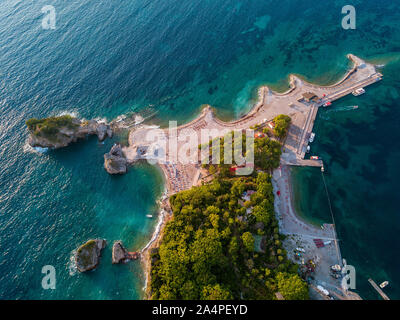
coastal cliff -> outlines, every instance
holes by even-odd
[[[32,118],[25,122],[27,126],[30,134],[28,142],[31,147],[38,147],[56,149],[68,146],[70,143],[75,142],[79,139],[83,139],[89,135],[97,135],[100,142],[104,141],[107,137],[111,138],[113,134],[111,127],[107,124],[93,120],[80,120],[74,117],[67,115],[62,116],[45,118],[43,119],[38,119]]]
[[[94,269],[98,266],[100,259],[102,249],[104,249],[106,245],[106,241],[101,239],[96,239],[94,240],[90,240],[85,243],[78,248],[75,256],[76,264],[78,271],[83,272],[89,271]]]

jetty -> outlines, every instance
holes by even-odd
[[[373,279],[369,278],[368,280],[369,282],[378,293],[384,300],[390,300],[390,299],[382,290],[375,282]]]

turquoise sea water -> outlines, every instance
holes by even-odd
[[[400,173],[397,168],[398,150],[398,114],[399,88],[397,84],[400,52],[400,14],[397,4],[391,1],[351,1],[357,10],[357,30],[341,29],[341,8],[350,1],[325,1],[175,0],[136,0],[117,3],[101,1],[72,2],[57,0],[51,1],[57,12],[56,30],[43,30],[41,9],[48,1],[4,0],[0,6],[0,272],[0,298],[5,299],[139,299],[142,294],[143,280],[142,271],[137,261],[121,266],[111,266],[110,242],[120,239],[132,250],[144,246],[150,238],[156,222],[144,216],[157,210],[155,203],[163,188],[159,171],[147,165],[136,166],[124,177],[109,177],[102,168],[103,154],[109,150],[112,140],[99,145],[94,137],[62,150],[41,154],[27,148],[24,121],[30,117],[43,117],[71,111],[84,118],[104,117],[109,120],[129,112],[145,113],[150,109],[157,112],[150,122],[164,126],[168,120],[187,121],[195,117],[201,104],[212,104],[222,118],[229,119],[238,117],[251,109],[258,85],[267,84],[280,91],[287,88],[287,75],[297,73],[312,81],[329,84],[341,77],[349,66],[345,55],[350,52],[385,65],[383,82],[368,90],[367,95],[359,98],[345,98],[334,106],[361,105],[358,111],[332,113],[326,122],[322,111],[316,124],[317,139],[314,149],[328,160],[327,183],[332,193],[343,255],[358,268],[360,293],[366,298],[376,298],[364,280],[368,274],[377,274],[376,280],[391,280],[387,293],[393,298],[399,298],[400,281],[395,272],[399,269],[397,232],[400,226],[395,200]],[[106,238],[109,242],[99,269],[88,274],[73,273],[70,261],[74,248],[92,237]],[[58,289],[50,291],[41,289],[41,267],[48,264],[56,266]],[[312,195],[311,177],[303,183],[304,194]],[[317,208],[319,200],[315,202],[314,212],[323,212]]]

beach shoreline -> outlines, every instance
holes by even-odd
[[[315,265],[315,270],[312,276],[314,278],[309,282],[310,292],[310,296],[314,299],[327,299],[315,288],[319,285],[327,288],[332,295],[341,300],[361,299],[356,293],[349,291],[344,291],[341,286],[341,278],[336,279],[331,276],[330,267],[337,264],[343,266],[339,247],[337,243],[335,226],[332,224],[325,224],[319,228],[311,224],[297,213],[293,206],[294,202],[294,196],[292,188],[291,171],[288,166],[282,166],[274,171],[272,182],[273,183],[275,198],[275,211],[279,224],[280,233],[285,235],[286,239],[283,242],[285,248],[289,259],[301,267],[311,259]],[[315,239],[322,239],[325,247],[317,248],[313,240]],[[301,253],[301,258],[296,254],[299,248],[303,249],[305,253]],[[279,190],[281,195],[276,195]]]
[[[197,118],[174,129],[174,133],[162,128],[158,133],[166,142],[164,148],[146,140],[150,128],[133,129],[129,135],[129,146],[123,149],[128,163],[132,164],[139,160],[149,159],[154,160],[154,146],[158,154],[166,154],[167,158],[158,164],[163,173],[166,192],[163,201],[168,201],[168,196],[192,188],[200,168],[195,164],[182,164],[169,161],[167,144],[169,138],[174,139],[177,135],[190,129],[197,134],[204,129],[211,130],[243,130],[272,120],[280,114],[286,114],[291,116],[292,122],[284,144],[279,169],[274,170],[272,177],[275,196],[274,204],[281,233],[285,235],[297,236],[309,250],[311,259],[317,262],[321,261],[321,267],[318,276],[321,282],[331,283],[330,272],[330,265],[342,265],[342,261],[334,224],[324,223],[321,229],[305,220],[295,212],[294,203],[293,180],[289,171],[290,166],[306,166],[323,167],[322,161],[318,159],[304,160],[306,149],[318,110],[324,103],[333,101],[352,93],[355,89],[370,85],[382,79],[382,75],[376,72],[375,66],[367,63],[363,60],[349,53],[348,59],[353,63],[353,67],[345,73],[341,80],[330,86],[313,85],[293,74],[289,76],[289,83],[290,89],[283,93],[278,93],[265,86],[259,87],[258,92],[259,99],[247,114],[236,120],[229,122],[225,122],[216,117],[212,107],[207,105],[203,108]],[[145,290],[148,294],[151,267],[150,258],[150,251],[159,245],[162,240],[163,232],[167,220],[164,210],[151,241],[142,251],[146,281]],[[316,250],[313,239],[327,242],[323,250]],[[190,142],[194,150],[198,150],[199,143],[198,138]],[[318,100],[308,101],[306,97],[311,94]],[[188,148],[186,144],[180,144],[176,151],[178,155],[179,148]],[[337,281],[332,283],[333,289],[338,287]],[[153,150],[150,154],[142,150]],[[290,244],[287,256],[290,258]]]
[[[163,237],[164,231],[166,225],[172,218],[172,212],[170,208],[168,193],[168,189],[166,188],[158,201],[159,207],[159,212],[158,221],[156,225],[151,239],[141,251],[140,250],[141,256],[140,254],[141,265],[144,273],[145,283],[143,288],[144,294],[144,299],[150,299],[150,291],[149,293],[151,278],[151,254],[152,250],[159,247],[161,243]],[[166,183],[164,180],[164,186]]]

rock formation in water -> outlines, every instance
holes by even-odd
[[[102,249],[106,246],[106,241],[101,239],[93,239],[88,241],[84,244],[78,248],[75,256],[76,264],[78,271],[84,272],[95,269],[98,266],[100,259]]]
[[[123,174],[127,172],[127,160],[122,150],[121,145],[117,144],[113,144],[115,145],[111,148],[110,152],[104,155],[104,167],[109,174]]]
[[[26,123],[30,134],[28,142],[32,147],[37,147],[57,149],[68,146],[70,143],[75,142],[79,139],[85,138],[89,135],[97,135],[100,142],[104,141],[107,137],[112,137],[113,133],[111,127],[107,124],[93,120],[85,121],[87,120],[80,120],[74,117],[67,115],[62,116],[45,118],[43,119],[29,119]]]
[[[131,253],[127,251],[124,247],[122,243],[122,241],[117,241],[113,243],[112,254],[112,263],[114,264],[118,264],[127,260],[137,259],[139,255],[136,251]]]

